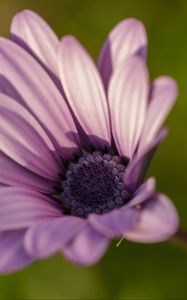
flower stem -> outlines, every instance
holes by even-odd
[[[187,231],[181,228],[179,228],[177,232],[173,238],[171,240],[172,243],[180,246],[187,250]]]

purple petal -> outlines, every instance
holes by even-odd
[[[157,134],[159,130],[172,108],[175,102],[177,95],[177,86],[175,81],[169,77],[163,76],[158,78],[153,82],[150,103],[148,109],[147,115],[143,131],[138,149],[138,153],[140,153],[150,144]]]
[[[127,207],[134,207],[139,205],[144,202],[148,199],[154,194],[155,190],[155,178],[151,177],[141,185],[139,187],[135,192],[132,199],[124,206]]]
[[[163,140],[166,136],[167,135],[167,131],[164,127],[159,133],[155,139],[149,146],[141,156],[136,155],[129,164],[126,171],[124,181],[125,179],[125,183],[129,190],[133,191],[140,185],[143,180],[148,168],[154,154],[158,146]]]
[[[52,220],[41,222],[30,228],[26,233],[24,242],[25,248],[30,255],[34,258],[43,258],[51,255],[62,248],[65,244],[70,242],[81,230],[85,225],[85,220],[80,218],[68,216],[63,216],[65,217],[57,218]]]
[[[134,54],[139,54],[144,57],[146,56],[147,48],[147,37],[144,26],[141,22],[135,19],[126,19],[117,24],[114,28],[109,34],[107,39],[102,48],[100,53],[98,63],[98,67],[102,76],[104,83],[105,87],[107,88],[110,77],[112,73],[116,67],[124,62],[127,57]]]
[[[57,74],[57,50],[59,46],[59,40],[56,35],[46,22],[37,14],[29,10],[25,10],[17,14],[16,14],[12,21],[11,26],[11,39],[33,55],[39,58],[40,61],[45,65],[55,74]]]
[[[65,156],[69,156],[71,153],[70,148],[76,148],[78,143],[77,132],[75,125],[64,99],[50,78],[40,65],[25,51],[20,47],[14,43],[6,39],[0,38],[0,59],[1,63],[0,68],[0,74],[2,78],[0,80],[0,89],[3,93],[20,102],[33,114],[45,130],[59,151]],[[16,89],[16,93],[12,92]],[[4,77],[7,81],[3,80]],[[14,87],[13,89],[8,86]],[[9,86],[7,83],[8,80]]]
[[[72,261],[74,263],[84,265],[90,265],[94,264],[101,258],[108,247],[109,243],[109,241],[107,238],[100,234],[91,227],[90,226],[86,226],[67,246],[63,248],[63,253],[65,257]]]
[[[166,195],[160,194],[156,194],[144,204],[140,212],[139,221],[134,229],[129,231],[125,236],[126,239],[133,241],[145,243],[150,243],[162,241],[168,239],[176,233],[179,224],[178,215],[176,210],[174,206],[170,200]]]
[[[91,226],[92,226],[99,232],[105,236],[110,238],[122,236],[130,229],[134,226],[137,220],[138,215],[138,211],[136,209],[130,208],[125,208],[120,209],[116,209],[111,212],[101,215],[91,214],[89,218],[89,222]]]
[[[109,102],[111,117],[113,135],[120,155],[124,155],[130,158],[132,158],[137,146],[143,127],[145,121],[149,88],[148,83],[148,77],[147,68],[144,60],[138,57],[129,57],[123,65],[116,69],[111,79],[109,87]]]
[[[53,218],[60,217],[62,214],[60,208],[54,203],[56,202],[49,199],[49,198],[41,194],[27,189],[12,187],[2,187],[0,190],[0,231],[9,230],[13,230],[28,227],[42,220],[48,220],[49,218]]]
[[[62,39],[59,55],[59,67],[62,85],[66,94],[67,98],[74,113],[78,121],[87,135],[89,135],[93,143],[97,145],[98,141],[93,137],[95,136],[109,143],[111,139],[108,108],[104,90],[100,76],[92,60],[86,51],[78,41],[73,37],[67,36]]]
[[[0,232],[0,254],[1,252],[0,259],[0,273],[3,274],[13,272],[31,263],[33,260],[28,256],[23,247],[23,238],[25,231],[21,230],[15,230],[17,231],[5,232]]]
[[[1,145],[0,144],[1,151],[24,167],[36,173],[37,174],[50,179],[57,179],[59,170],[61,170],[60,163],[57,162],[57,157],[53,154],[55,153],[55,149],[51,142],[46,134],[37,122],[28,111],[18,104],[13,100],[6,96],[2,94],[0,104],[0,117],[1,121],[0,125]]]
[[[19,165],[14,161],[5,155],[1,152],[0,153],[0,182],[6,185],[10,185],[20,187],[27,187],[34,190],[41,192],[47,193],[51,193],[54,191],[54,187],[55,183],[54,182],[47,179],[39,176],[31,172],[20,165]]]

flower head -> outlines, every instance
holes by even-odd
[[[97,67],[80,43],[73,36],[65,36],[60,41],[46,23],[36,13],[26,10],[14,16],[11,26],[11,41],[0,37],[0,167],[0,273],[14,271],[34,261],[51,255],[58,251],[77,264],[90,265],[98,261],[106,250],[111,239],[123,237],[128,240],[147,243],[165,240],[175,233],[178,225],[178,217],[174,206],[166,196],[155,191],[155,179],[151,178],[143,182],[148,166],[157,147],[166,135],[166,130],[160,128],[173,105],[177,94],[176,84],[171,78],[164,76],[158,78],[150,84],[146,61],[146,52],[147,40],[144,28],[140,21],[132,19],[124,20],[115,27],[109,35],[101,50]]]

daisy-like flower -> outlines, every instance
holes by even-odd
[[[106,250],[111,239],[123,237],[128,240],[146,243],[158,242],[169,238],[176,232],[178,225],[178,217],[175,208],[166,195],[155,192],[155,179],[151,178],[143,182],[144,177],[151,159],[157,147],[166,135],[166,130],[160,128],[174,103],[177,93],[176,83],[170,78],[165,76],[159,77],[150,84],[146,62],[146,54],[147,40],[144,28],[140,20],[128,19],[121,22],[112,30],[101,50],[97,66],[80,43],[73,36],[65,36],[60,41],[43,19],[31,11],[25,10],[14,17],[11,26],[11,40],[0,38],[0,218],[0,272],[5,273],[14,271],[36,260],[48,257],[59,251],[72,262],[84,265],[91,265],[98,261]]]

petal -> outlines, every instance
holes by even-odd
[[[126,233],[125,232],[132,228],[135,224],[137,220],[138,215],[138,211],[137,210],[132,208],[126,208],[128,209],[121,208],[123,209],[116,209],[111,212],[101,215],[91,214],[89,218],[89,222],[91,226],[92,226],[99,232],[105,236],[112,238],[122,236]]]
[[[49,198],[39,193],[26,189],[22,188],[10,187],[5,187],[0,189],[0,231],[9,230],[13,230],[21,228],[25,228],[30,226],[44,219],[44,220],[61,216],[62,214],[59,207],[54,203],[56,202],[49,199]]]
[[[21,12],[16,14],[12,21],[10,30],[11,32],[11,39],[30,53],[35,57],[36,57],[50,70],[55,74],[57,74],[57,50],[59,46],[59,41],[56,35],[46,22],[37,14],[30,10],[24,10]]]
[[[129,190],[133,191],[140,185],[143,180],[151,161],[154,154],[159,144],[163,141],[167,134],[167,129],[163,128],[159,133],[154,140],[145,151],[145,152],[140,155],[142,156],[137,155],[134,157],[127,167],[124,180],[125,180],[125,183]]]
[[[75,217],[67,216],[63,216],[65,217],[57,218],[52,220],[41,222],[30,228],[26,233],[24,242],[25,248],[30,255],[34,258],[43,258],[51,255],[62,248],[64,245],[74,238],[75,235],[79,234],[81,228],[85,226],[85,220]]]
[[[57,157],[53,154],[55,153],[55,149],[51,142],[46,134],[37,122],[28,111],[18,104],[13,100],[6,96],[2,94],[0,104],[0,135],[1,143],[0,147],[1,151],[24,167],[36,173],[37,174],[50,179],[57,179],[60,169],[60,163],[57,162]]]
[[[170,200],[166,195],[162,194],[156,194],[144,204],[140,212],[139,221],[134,229],[129,231],[124,237],[129,240],[138,242],[147,243],[159,242],[168,239],[176,233],[179,224],[178,215],[176,210],[174,206]]]
[[[112,130],[116,145],[120,154],[132,158],[137,146],[143,127],[145,121],[149,87],[148,84],[148,77],[147,68],[144,61],[138,57],[132,57],[128,59],[123,65],[116,69],[111,79],[109,87],[109,105],[110,109],[112,126]]]
[[[3,274],[13,272],[31,263],[32,259],[28,256],[23,247],[23,238],[25,231],[21,230],[17,230],[15,231],[1,232],[0,235],[0,254],[1,252],[0,261],[0,273]]]
[[[171,110],[176,100],[177,94],[177,85],[175,81],[169,77],[163,76],[158,78],[154,81],[152,86],[151,97],[145,122],[143,131],[138,149],[138,153],[141,153],[151,142],[154,139],[163,123]]]
[[[31,172],[20,165],[5,155],[1,152],[0,153],[0,182],[6,185],[10,185],[20,187],[27,187],[34,190],[41,192],[48,193],[52,193],[54,190],[55,183],[54,182],[47,179],[39,176]]]
[[[110,143],[111,138],[110,134],[109,117],[107,103],[103,87],[100,76],[92,60],[86,51],[78,41],[73,37],[67,36],[62,39],[59,55],[59,69],[63,88],[72,109],[78,121],[87,135],[89,135],[93,143],[97,145],[99,141],[95,140],[95,136],[103,140],[102,144],[107,142]]]
[[[48,75],[42,68],[29,54],[16,44],[6,39],[0,38],[0,62],[1,60],[0,70],[0,91],[23,104],[35,117],[43,127],[54,144],[61,153],[65,156],[69,156],[71,153],[71,148],[76,148],[78,140],[77,133],[74,122],[68,109],[64,99]]]
[[[147,37],[144,26],[139,20],[133,19],[126,19],[117,24],[114,28],[109,34],[107,39],[102,48],[100,52],[98,63],[98,67],[102,76],[105,86],[107,89],[108,82],[112,73],[116,67],[124,62],[127,57],[134,54],[138,54],[144,57],[146,56],[147,48]]]
[[[141,185],[138,188],[135,192],[132,199],[124,206],[126,207],[134,207],[139,205],[147,200],[154,194],[155,190],[155,178],[151,177]]]
[[[90,226],[86,226],[72,241],[72,242],[67,245],[67,246],[63,248],[63,253],[65,257],[72,261],[74,263],[84,265],[90,265],[94,264],[101,258],[108,247],[109,243],[109,241],[107,238],[100,234],[91,227]]]

